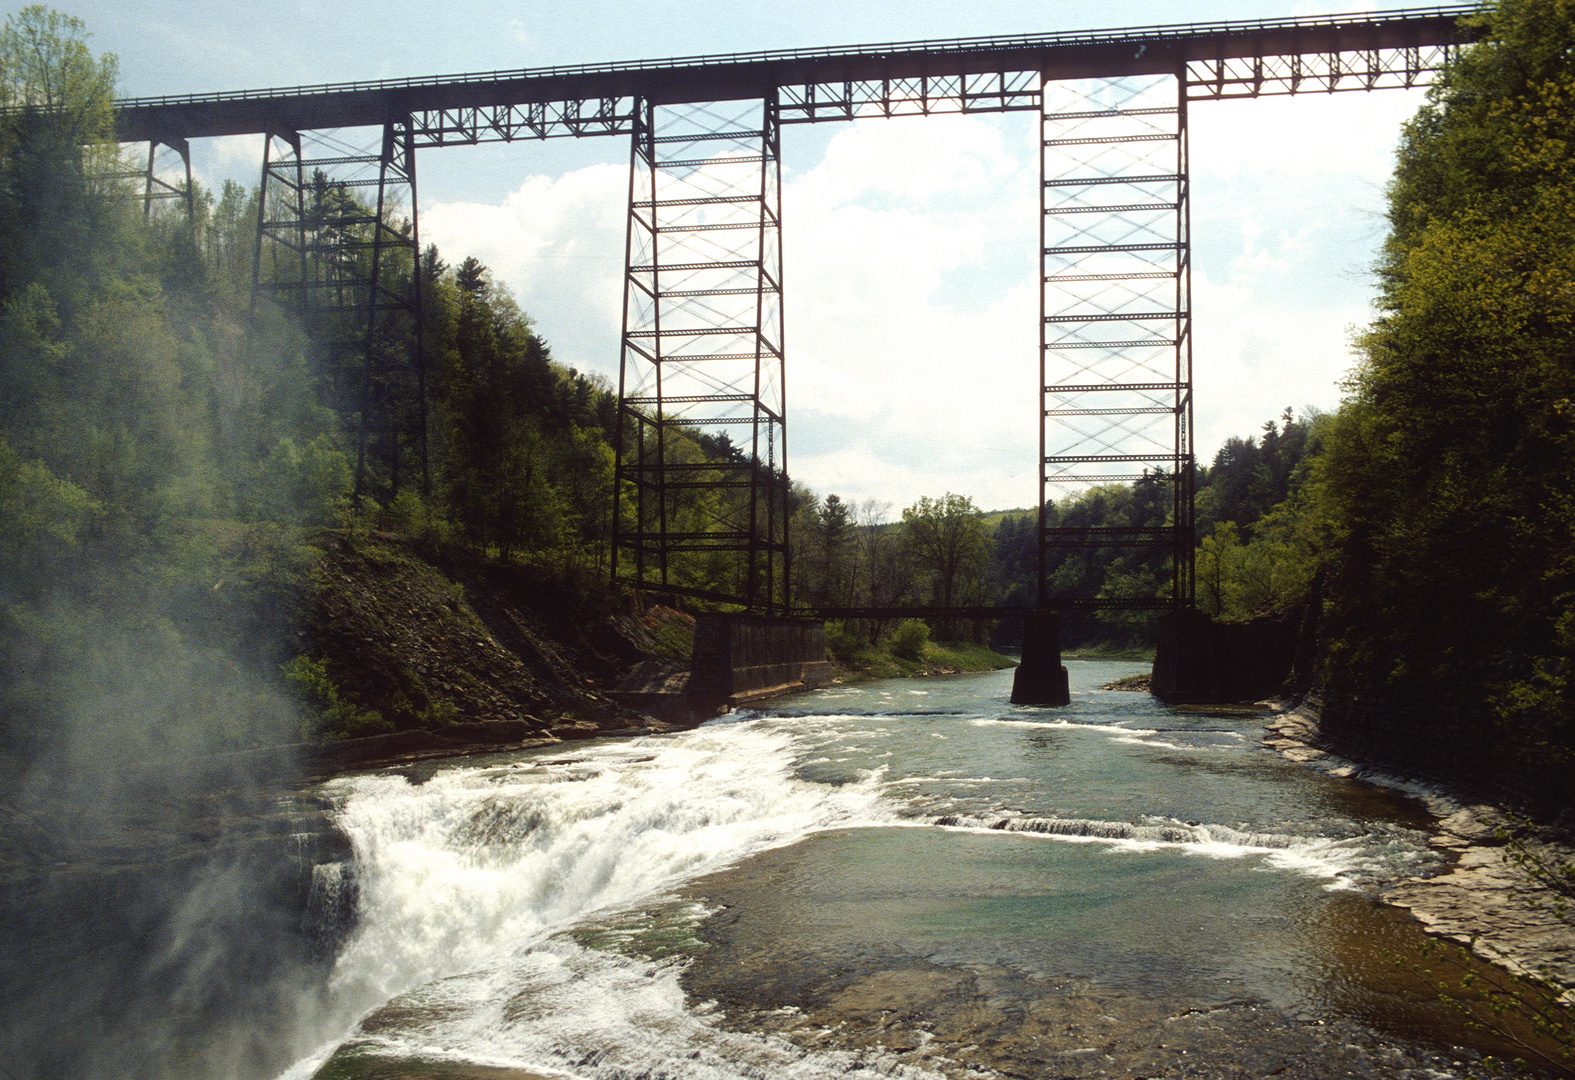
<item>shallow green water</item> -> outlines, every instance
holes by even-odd
[[[289,1074],[309,1077],[341,1045],[381,1063],[435,1061],[576,1076],[1158,1075],[1190,1062],[1212,1076],[1290,1068],[1302,1075],[1439,1076],[1471,1073],[1470,1059],[1449,1056],[1459,1025],[1385,955],[1414,948],[1416,928],[1372,900],[1382,882],[1437,868],[1421,800],[1289,763],[1260,746],[1261,714],[1169,709],[1146,695],[1098,688],[1143,666],[1124,662],[1071,661],[1073,704],[1057,710],[1008,705],[1011,672],[837,686],[722,718],[690,733],[472,761],[414,785],[395,775],[340,781],[341,821],[356,843],[362,926],[340,957],[334,990],[351,1034],[336,1037]]]

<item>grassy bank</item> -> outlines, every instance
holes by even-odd
[[[1092,645],[1062,651],[1063,659],[1084,660],[1114,660],[1152,663],[1155,652],[1154,647],[1140,647],[1105,645]]]
[[[847,652],[833,651],[832,658],[840,679],[844,682],[926,675],[949,674],[997,670],[1017,666],[1013,659],[979,644],[956,642],[926,642],[905,655],[893,651],[890,643],[867,645]]]

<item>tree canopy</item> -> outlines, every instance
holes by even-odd
[[[1575,10],[1565,0],[1505,0],[1477,16],[1483,37],[1450,66],[1404,133],[1390,195],[1391,232],[1382,261],[1382,314],[1360,339],[1361,360],[1315,473],[1330,527],[1330,671],[1338,694],[1385,686],[1432,698],[1441,694],[1486,702],[1505,725],[1530,725],[1565,746],[1574,719],[1567,676],[1575,654],[1575,415],[1575,137]]]

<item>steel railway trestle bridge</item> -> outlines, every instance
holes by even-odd
[[[597,135],[629,138],[630,166],[617,445],[613,577],[636,588],[707,596],[767,614],[791,613],[779,136],[785,125],[957,113],[1034,112],[1041,126],[1038,600],[1034,608],[831,610],[806,614],[927,614],[966,618],[1026,615],[1101,606],[1189,609],[1194,605],[1193,430],[1187,111],[1195,101],[1422,86],[1471,35],[1458,24],[1474,4],[1359,14],[755,53],[126,100],[116,103],[120,141],[148,145],[142,200],[192,200],[190,140],[253,133],[264,142],[254,284],[328,341],[338,406],[357,433],[357,493],[367,489],[370,468],[396,488],[404,470],[426,474],[426,388],[422,338],[416,151],[461,145]],[[1171,566],[1168,596],[1152,602],[1052,595],[1045,568],[1049,552],[1093,546],[1162,554]],[[1145,528],[1049,527],[1043,509],[1060,491],[1147,477],[1168,485],[1168,522]],[[709,593],[670,579],[669,562],[681,552],[732,561],[736,590]],[[735,512],[697,526],[674,516],[679,493],[692,488],[730,488]],[[699,462],[674,451],[679,433],[726,437],[732,457]],[[347,127],[380,130],[380,144],[368,153],[349,150],[330,133]]]

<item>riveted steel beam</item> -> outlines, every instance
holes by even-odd
[[[1027,111],[1037,108],[1040,79],[1109,78],[1187,72],[1188,94],[1195,99],[1417,85],[1438,68],[1448,50],[1470,39],[1457,22],[1476,5],[1455,5],[1299,18],[1196,23],[1090,31],[760,52],[210,93],[123,99],[116,107],[120,138],[128,142],[380,125],[390,113],[411,115],[418,147],[523,139],[633,134],[639,102],[662,105],[778,96],[781,124],[952,112]]]

